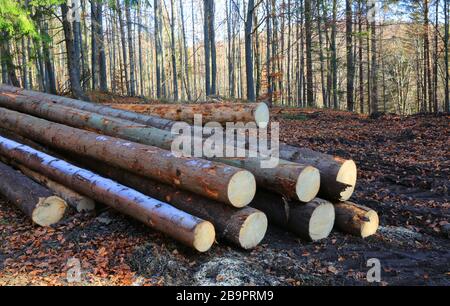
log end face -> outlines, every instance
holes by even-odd
[[[364,218],[365,216],[366,221],[362,223],[361,228],[361,236],[362,238],[366,238],[373,235],[377,232],[379,225],[379,217],[376,211],[372,210],[370,210],[365,214]]]
[[[263,103],[259,103],[255,110],[254,115],[255,121],[259,128],[263,128],[263,129],[267,128],[268,125],[270,120],[270,112],[269,108],[266,103],[262,102]]]
[[[255,248],[264,238],[268,227],[268,220],[266,216],[263,212],[258,211],[248,216],[248,217],[243,224],[240,231],[239,236],[239,243],[242,248],[247,250]]]
[[[296,191],[299,201],[307,203],[313,200],[317,195],[319,191],[320,187],[320,174],[319,170],[313,167],[308,166],[301,172],[297,180]]]
[[[254,176],[250,171],[242,170],[233,175],[229,182],[228,187],[228,198],[231,205],[237,208],[242,208],[250,204],[254,197],[256,193],[256,181]]]
[[[205,221],[200,223],[195,227],[194,234],[194,240],[193,245],[196,250],[200,252],[205,252],[209,250],[212,246],[215,241],[215,229],[212,223],[208,222],[209,221]]]
[[[337,182],[342,183],[349,186],[346,189],[340,193],[340,201],[346,201],[350,199],[354,191],[356,185],[357,177],[357,167],[354,161],[352,160],[346,160],[341,166],[341,167],[337,175],[336,180]]]
[[[335,211],[334,206],[330,203],[326,201],[321,201],[320,205],[318,205],[312,214],[309,224],[309,236],[312,241],[316,241],[321,240],[327,238],[330,234],[333,228],[335,220]]]
[[[39,202],[36,206],[32,214],[32,218],[33,222],[41,226],[50,226],[60,221],[63,217],[67,208],[67,204],[64,200],[56,196],[52,196],[47,198],[41,198]]]
[[[76,208],[79,213],[86,212],[90,212],[94,210],[95,210],[95,203],[93,200],[86,198],[79,201]]]

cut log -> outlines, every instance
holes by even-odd
[[[356,186],[357,176],[357,168],[355,162],[352,160],[347,160],[318,152],[305,148],[300,148],[284,144],[280,144],[280,158],[294,162],[313,166],[319,170],[321,179],[321,185],[319,193],[319,196],[331,201],[347,201],[352,195]]]
[[[249,204],[253,198],[256,190],[256,184],[254,176],[248,171],[219,163],[195,158],[178,158],[171,152],[154,147],[122,140],[117,138],[105,136],[37,118],[10,110],[0,108],[0,126],[23,136],[55,148],[62,149],[99,160],[103,160],[112,165],[198,194],[237,207],[243,207]]]
[[[258,190],[254,200],[250,205],[264,212],[267,216],[270,223],[276,225],[293,233],[308,241],[316,241],[327,238],[331,232],[335,221],[335,212],[334,207],[330,202],[317,198],[306,204],[302,204],[295,202],[291,202],[278,195],[262,190]]]
[[[71,155],[70,160],[104,176],[109,177],[123,184],[162,201],[169,203],[179,209],[209,221],[214,224],[218,237],[219,237],[235,244],[244,249],[251,249],[257,246],[261,242],[265,235],[267,229],[268,223],[266,215],[259,210],[249,207],[238,209],[205,198],[198,195],[177,189],[171,186],[130,173],[92,160],[84,159]]]
[[[280,164],[274,168],[264,168],[260,166],[261,160],[257,159],[247,158],[245,159],[229,159],[223,160],[223,162],[236,167],[250,169],[255,176],[257,184],[267,189],[280,194],[291,200],[297,200],[306,203],[312,201],[318,194],[320,187],[320,172],[315,168],[310,166],[292,163],[280,160]]]
[[[336,216],[336,221],[335,225],[337,229],[345,233],[349,233],[349,234],[364,238],[374,235],[377,231],[379,226],[379,218],[377,212],[367,207],[350,202],[344,202],[335,204]]]
[[[56,196],[48,189],[38,184],[14,169],[0,162],[0,193],[9,201],[15,205],[36,224],[43,226],[50,226],[60,221],[63,217],[65,213],[67,205],[64,200]]]
[[[215,233],[214,226],[209,222],[181,211],[165,203],[152,198],[127,187],[83,169],[21,144],[2,137],[0,137],[0,154],[50,178],[80,193],[90,197],[136,219],[153,228],[165,233],[183,243],[201,252],[209,250],[215,240]]]
[[[26,113],[81,129],[88,128],[115,137],[119,137],[132,141],[168,150],[172,150],[172,141],[177,137],[170,132],[130,121],[102,115],[69,107],[60,106],[53,102],[46,102],[38,99],[29,101],[27,97],[10,93],[12,94],[0,94],[0,106]],[[286,161],[280,160],[280,165],[274,168],[261,168],[261,159],[253,158],[246,158],[236,159],[212,157],[211,160],[248,170],[255,176],[259,185],[289,198],[305,202],[312,200],[317,194],[317,189],[321,183],[317,180],[316,169]],[[229,191],[230,196],[237,194],[238,197],[242,197],[242,190],[249,190],[249,194],[244,194],[244,200],[236,199],[233,205],[239,208],[248,204],[247,199],[253,196],[252,178],[246,173],[241,173],[241,177],[235,177],[242,181],[247,180],[249,189],[244,188],[244,185],[233,184],[236,188],[232,186]],[[192,143],[203,143],[203,139],[192,139]],[[234,192],[235,188],[238,192]]]
[[[181,121],[190,124],[194,124],[194,115],[202,115],[202,120],[204,124],[211,122],[217,122],[224,126],[229,122],[234,123],[240,122],[244,123],[255,122],[259,128],[266,128],[270,120],[270,112],[266,103],[209,103],[205,104],[148,104],[144,105],[140,104],[113,104],[109,105],[113,108],[156,116],[173,121]]]
[[[95,210],[95,201],[72,190],[26,167],[21,165],[17,165],[17,167],[22,173],[35,181],[40,184],[45,186],[52,191],[58,196],[65,200],[68,204],[79,212],[87,212]]]
[[[1,84],[0,87],[0,99],[4,100],[19,98],[21,95],[26,98],[29,102],[46,100],[46,102],[54,102],[60,105],[71,107],[90,112],[92,112],[106,116],[110,116],[143,124],[165,130],[170,130],[172,126],[175,122],[155,116],[144,115],[115,109],[104,105],[82,101],[64,97],[33,91],[15,87],[9,85]]]
[[[83,168],[87,168],[99,174],[112,179],[126,186],[130,187],[159,200],[167,202],[179,209],[213,223],[216,229],[217,235],[221,238],[237,245],[245,249],[251,249],[257,246],[261,242],[265,235],[268,223],[266,215],[259,210],[249,207],[237,209],[192,193],[180,190],[168,185],[125,171],[91,159],[83,158],[72,153],[64,152],[56,152],[49,149],[26,138],[11,133],[0,128],[0,135],[9,138],[13,137],[15,141],[25,144],[35,149],[56,157],[67,160],[72,163]]]

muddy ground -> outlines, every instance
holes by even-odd
[[[309,147],[319,151],[354,159],[359,167],[359,179],[353,201],[371,207],[379,212],[382,226],[376,235],[365,240],[335,232],[326,240],[310,244],[275,227],[270,227],[267,235],[262,244],[253,251],[242,251],[220,240],[207,254],[199,254],[129,218],[101,206],[95,214],[80,215],[72,212],[61,224],[47,229],[34,226],[10,204],[0,199],[0,285],[256,285],[372,285],[367,282],[367,261],[371,258],[379,258],[382,268],[380,285],[450,285],[450,199],[449,195],[450,159],[449,117],[445,115],[401,117],[388,115],[372,118],[343,112],[290,110],[277,112],[276,116],[281,125],[281,139],[288,143]],[[67,275],[76,265],[78,259],[81,265],[81,278],[79,283],[67,282]]]

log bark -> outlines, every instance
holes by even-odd
[[[56,195],[65,200],[67,204],[68,204],[79,212],[84,212],[93,211],[95,208],[95,201],[90,198],[80,194],[52,180],[47,177],[28,168],[22,165],[17,165],[17,168],[25,175],[30,178],[34,181],[46,187],[50,190]]]
[[[293,233],[308,241],[316,241],[327,238],[331,232],[335,221],[335,213],[333,205],[330,202],[317,198],[306,204],[291,202],[276,194],[267,192],[263,190],[258,190],[254,200],[250,205],[251,206],[264,212],[267,216],[270,223],[276,225]]]
[[[0,154],[17,162],[25,165],[34,171],[38,172],[80,193],[88,196],[97,201],[112,207],[117,210],[134,218],[155,229],[165,233],[183,243],[201,252],[208,251],[214,242],[215,237],[214,226],[210,223],[181,211],[169,205],[112,181],[85,170],[19,143],[0,137]]]
[[[41,97],[48,97],[48,95],[34,95],[30,100],[28,94],[24,96],[10,91],[0,92],[0,106],[24,112],[50,120],[82,129],[89,128],[111,136],[118,137],[168,150],[172,150],[172,142],[176,136],[169,131],[159,129],[130,121],[72,108],[58,105],[59,100],[56,96],[53,102]],[[280,161],[281,165],[274,168],[261,168],[261,160],[251,158],[235,159],[211,157],[211,160],[246,169],[255,175],[259,184],[284,196],[304,202],[310,202],[317,194],[317,189],[320,184],[319,178],[316,174],[314,169],[284,161]],[[247,199],[253,196],[253,181],[248,178],[247,189],[243,184],[241,190],[248,190]],[[203,139],[193,140],[193,143],[204,143]],[[251,200],[241,202],[245,207]],[[246,156],[250,156],[247,151]]]
[[[122,140],[117,138],[105,136],[36,118],[31,116],[0,108],[0,126],[23,136],[55,148],[69,151],[83,156],[105,161],[109,164],[177,187],[236,207],[243,207],[249,204],[253,198],[256,188],[254,176],[248,171],[214,162],[193,158],[178,158],[173,153],[158,148]],[[76,116],[78,112],[72,109],[55,108],[61,110],[69,116]],[[85,123],[91,119],[88,117],[84,117]]]
[[[266,215],[262,212],[256,209],[249,207],[238,209],[225,205],[222,203],[208,199],[144,177],[133,173],[109,166],[105,163],[95,161],[95,160],[83,158],[75,154],[66,152],[56,152],[47,148],[28,139],[8,132],[0,129],[0,135],[7,138],[11,138],[16,141],[48,154],[67,161],[76,165],[93,171],[105,177],[108,177],[120,183],[157,199],[168,203],[179,209],[213,223],[217,234],[220,238],[235,244],[244,249],[251,249],[257,246],[261,242],[265,235],[267,229],[268,223]]]
[[[338,230],[345,233],[364,238],[374,235],[377,231],[379,226],[379,218],[377,212],[367,207],[350,202],[344,202],[335,204],[336,216],[336,221],[335,225]]]
[[[202,115],[202,119],[204,123],[213,122],[217,122],[225,126],[227,122],[241,122],[245,123],[254,122],[261,128],[266,128],[270,120],[270,112],[268,106],[264,103],[238,103],[240,104],[232,103],[223,104],[217,103],[208,103],[206,104],[120,104],[111,104],[110,106],[117,109],[129,111],[156,116],[173,121],[182,121],[190,124],[194,124],[194,115]]]
[[[353,160],[347,160],[318,152],[305,148],[300,148],[284,144],[280,144],[280,158],[293,162],[310,165],[318,169],[320,173],[320,177],[321,183],[319,193],[318,192],[319,197],[332,201],[347,201],[352,195],[355,188],[357,177],[357,170],[356,165]]]
[[[46,188],[38,184],[19,172],[0,162],[0,192],[7,200],[15,205],[36,224],[43,226],[50,226],[60,221],[64,216],[67,205],[64,200],[53,195],[53,193]]]
[[[247,207],[241,209],[237,209],[192,193],[177,189],[169,185],[163,184],[135,174],[91,160],[84,159],[71,155],[68,159],[99,174],[113,179],[116,181],[162,201],[169,203],[179,209],[213,223],[217,233],[218,237],[228,241],[244,249],[251,249],[257,246],[261,242],[265,235],[267,229],[268,223],[266,215],[255,208]]]
[[[27,90],[7,85],[1,84],[0,87],[0,94],[13,97],[18,95],[22,95],[26,97],[28,101],[40,101],[53,102],[63,106],[76,108],[84,111],[93,112],[101,115],[114,117],[135,122],[165,130],[170,130],[175,122],[158,117],[145,115],[119,110],[99,104],[86,102],[74,99]]]

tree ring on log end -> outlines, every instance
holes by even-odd
[[[246,206],[251,203],[256,193],[256,181],[254,176],[250,171],[242,170],[233,175],[229,182],[228,187],[228,198],[230,202],[234,207],[241,208]]]
[[[266,103],[262,102],[263,103],[259,103],[255,110],[254,115],[254,117],[255,121],[259,128],[263,128],[264,129],[268,126],[270,119],[270,112],[269,108]]]
[[[373,235],[377,232],[379,225],[379,217],[376,211],[372,210],[369,210],[364,216],[368,221],[362,223],[361,228],[361,236],[362,238],[366,238]]]
[[[239,235],[239,239],[240,245],[243,249],[251,249],[255,247],[262,241],[265,236],[267,230],[268,224],[268,220],[266,216],[263,212],[256,212],[247,217],[241,228]]]
[[[194,240],[193,245],[196,250],[200,252],[205,252],[209,250],[215,241],[215,229],[212,223],[208,222],[209,221],[204,221],[199,224],[195,227],[194,236]]]
[[[301,172],[297,180],[296,189],[296,193],[298,197],[299,201],[307,203],[313,200],[317,195],[319,191],[320,187],[320,174],[319,170],[311,166],[308,166]]]
[[[47,198],[40,198],[38,203],[32,213],[32,218],[33,222],[41,226],[49,226],[54,224],[60,221],[63,217],[65,213],[67,206],[66,202],[62,199],[56,196],[52,196]]]
[[[309,236],[312,241],[316,241],[327,238],[331,232],[333,228],[335,219],[335,211],[334,206],[330,203],[321,203],[314,211],[311,216],[309,224]]]
[[[336,181],[350,186],[340,193],[340,201],[346,201],[351,198],[355,188],[357,179],[357,167],[354,161],[352,160],[346,160],[341,166],[336,178]]]

